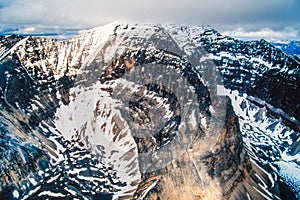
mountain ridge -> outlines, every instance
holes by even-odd
[[[251,159],[261,162],[275,162],[267,156],[253,157],[252,153],[261,149],[249,140],[244,128],[237,124],[245,124],[245,119],[253,114],[244,115],[244,110],[253,111],[254,122],[261,120],[274,125],[274,121],[280,126],[280,130],[291,129],[282,134],[289,138],[285,144],[278,143],[270,148],[284,147],[286,144],[290,145],[284,153],[295,155],[299,154],[297,139],[299,132],[299,107],[297,92],[299,88],[299,62],[276,49],[265,41],[253,42],[243,42],[220,34],[210,27],[169,25],[164,27],[150,24],[141,25],[112,23],[108,25],[84,32],[65,41],[57,41],[50,39],[29,37],[21,38],[14,36],[1,38],[1,77],[8,82],[1,85],[1,109],[17,114],[21,112],[25,119],[19,121],[22,130],[28,123],[30,130],[38,126],[40,130],[34,134],[47,150],[43,150],[46,155],[60,146],[62,152],[78,151],[90,158],[89,153],[102,161],[107,153],[109,158],[97,169],[105,171],[109,162],[120,183],[102,186],[102,191],[95,189],[98,182],[91,182],[92,188],[86,188],[78,182],[75,188],[93,192],[81,194],[90,199],[100,194],[113,197],[138,198],[156,194],[148,191],[167,191],[166,185],[157,176],[172,177],[179,181],[182,177],[175,176],[173,163],[162,163],[162,169],[149,160],[150,168],[145,165],[145,169],[158,168],[159,174],[148,172],[137,172],[142,169],[141,161],[149,158],[147,152],[156,152],[167,158],[175,156],[160,149],[173,148],[177,150],[183,148],[176,138],[187,137],[189,145],[189,138],[196,138],[188,154],[181,152],[177,166],[193,166],[188,174],[198,173],[197,177],[202,179],[202,193],[194,193],[191,197],[202,197],[212,195],[212,188],[208,188],[210,183],[221,191],[216,198],[224,197],[230,199],[246,197],[278,199],[280,195],[276,193],[274,175],[278,173],[277,165],[263,166],[273,171],[269,174],[255,165]],[[123,157],[118,153],[108,153],[109,145],[94,143],[93,135],[104,134],[108,141],[119,141],[115,145],[121,150],[128,141],[132,148],[125,150],[131,155],[123,161],[132,160],[129,166],[135,173],[133,181],[125,178],[129,173],[122,173],[123,168],[118,169],[114,159]],[[134,127],[143,127],[150,121],[155,121],[150,112],[165,113],[166,127],[156,135],[147,138],[141,137]],[[63,197],[73,194],[70,190],[80,195],[74,187],[66,186],[66,190],[47,192],[52,187],[36,182],[40,188],[32,194],[16,190],[19,195],[51,196],[57,194]],[[61,184],[65,181],[76,181],[76,176],[70,178],[68,174],[75,173],[69,169],[74,159],[71,155],[64,153],[65,158],[59,158],[66,168],[62,171],[67,175],[54,184]],[[272,86],[277,80],[277,75],[281,80],[277,83],[283,88],[290,84],[292,92],[288,91],[286,100],[281,95],[273,94]],[[178,78],[178,85],[188,86],[187,93],[177,89],[172,81],[165,82],[171,75]],[[226,154],[231,158],[227,165],[235,166],[236,173],[220,166]],[[186,128],[201,131],[195,135],[178,133]],[[187,118],[185,112],[190,113],[189,109],[195,111],[194,118]],[[228,101],[218,94],[229,95],[231,103],[223,103]],[[275,82],[258,82],[266,76]],[[189,94],[196,94],[191,96],[193,104],[186,104]],[[232,182],[236,187],[228,188],[222,184]],[[241,134],[245,143],[246,153],[241,146]],[[149,105],[157,105],[157,111],[151,111]],[[255,185],[260,182],[264,187],[246,185],[250,182]],[[199,160],[187,159],[190,155],[196,155]],[[85,175],[93,175],[93,170],[88,169]],[[9,118],[6,114],[1,114],[4,122]],[[255,172],[259,173],[260,179],[253,179]],[[297,194],[298,190],[288,183],[289,187]],[[224,131],[224,137],[217,135],[220,130]],[[246,94],[255,98],[242,99]],[[52,166],[60,171],[60,164]],[[278,116],[282,116],[283,122],[278,122]],[[111,138],[111,129],[117,138]],[[227,180],[223,177],[226,173],[230,174]],[[130,188],[125,182],[132,181]],[[13,90],[8,83],[16,85]],[[208,139],[215,142],[205,144]],[[113,187],[120,189],[120,193],[115,191]],[[151,75],[150,79],[142,74]],[[149,84],[148,80],[158,84]],[[288,83],[282,86],[282,80]],[[125,144],[121,138],[127,138]],[[83,160],[78,156],[78,163]],[[230,104],[234,104],[234,108],[230,108]],[[87,110],[79,110],[80,106]],[[22,78],[9,79],[18,76]],[[295,105],[291,110],[289,105]],[[151,187],[145,186],[150,182]],[[276,162],[283,158],[276,158]],[[267,106],[266,102],[274,107]],[[5,127],[10,127],[7,122]],[[24,82],[18,80],[30,80]],[[126,92],[132,95],[126,96]]]

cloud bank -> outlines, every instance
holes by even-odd
[[[260,30],[254,31],[247,31],[242,28],[238,28],[232,31],[226,31],[222,33],[225,35],[226,35],[239,38],[258,38],[279,39],[289,38],[290,39],[297,39],[298,35],[298,30],[295,29],[291,27],[286,27],[282,30],[280,30],[276,31],[269,28],[264,28]]]
[[[41,26],[54,27],[89,28],[105,24],[117,20],[135,22],[168,23],[193,24],[209,24],[219,30],[232,30],[242,26],[245,29],[261,29],[267,27],[275,31],[282,29],[287,26],[300,30],[300,0],[274,0],[270,1],[252,0],[212,0],[208,1],[204,0],[187,0],[183,1],[165,0],[146,0],[142,1],[138,0],[112,0],[108,1],[98,0],[74,0],[70,1],[64,0],[0,0],[0,27],[14,27]]]

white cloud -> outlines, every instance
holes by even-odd
[[[270,30],[264,29],[259,32],[255,31],[249,33],[244,30],[231,31],[229,35],[238,34],[233,32],[240,32],[240,35],[248,33],[254,35],[278,34],[276,30],[286,26],[294,27],[296,30],[300,30],[300,5],[299,0],[288,0],[284,1],[280,0],[265,1],[257,0],[208,0],[187,0],[183,1],[167,0],[111,0],[107,1],[101,0],[6,0],[0,0],[0,30],[8,30],[13,28],[19,30],[25,27],[35,27],[35,33],[42,27],[54,27],[78,29],[89,28],[102,25],[117,20],[124,21],[162,23],[197,24],[208,24],[220,31],[225,30],[233,30],[233,27],[239,26],[245,28],[250,24],[255,26],[256,31],[265,27],[270,27]],[[292,37],[295,31],[294,30],[285,35]]]
[[[299,4],[298,0],[289,0],[285,1],[279,0],[272,0],[272,4],[268,1],[254,0],[249,1],[233,0],[208,0],[187,0],[183,1],[165,0],[111,0],[107,1],[101,0],[29,0],[0,0],[0,21],[4,24],[35,24],[55,26],[96,26],[116,20],[124,20],[154,22],[191,23],[198,24],[204,23],[213,25],[216,23],[237,23],[250,21],[257,22],[272,20],[287,23],[292,23],[299,18]]]
[[[34,32],[35,31],[35,27],[27,27],[18,31],[24,34],[29,34]]]
[[[272,39],[294,39],[298,37],[298,30],[295,29],[291,27],[285,27],[283,30],[277,31],[274,30],[269,28],[264,28],[260,30],[254,31],[247,31],[242,28],[238,28],[232,31],[224,31],[223,34],[226,35],[234,37],[243,38],[251,38],[255,39],[259,38]]]

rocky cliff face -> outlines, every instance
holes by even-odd
[[[10,36],[0,38],[0,97],[1,163],[0,198],[23,199],[53,198],[106,199],[176,199],[281,199],[288,191],[295,199],[299,192],[297,185],[300,179],[297,173],[299,162],[299,62],[283,53],[265,41],[245,42],[222,36],[210,27],[170,25],[166,26],[114,23],[87,31],[66,41],[58,41],[43,38]],[[291,174],[287,169],[293,167],[297,171]]]

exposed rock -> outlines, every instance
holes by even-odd
[[[299,139],[299,60],[288,56],[265,41],[244,42],[220,35],[216,30],[206,26],[150,25],[112,24],[87,31],[66,41],[57,41],[45,38],[12,36],[0,38],[0,152],[2,160],[0,167],[0,197],[11,199],[61,198],[66,199],[80,198],[91,199],[246,199],[280,199],[283,187],[299,198],[300,192],[295,185],[300,179],[286,171],[285,166],[298,166]]]

